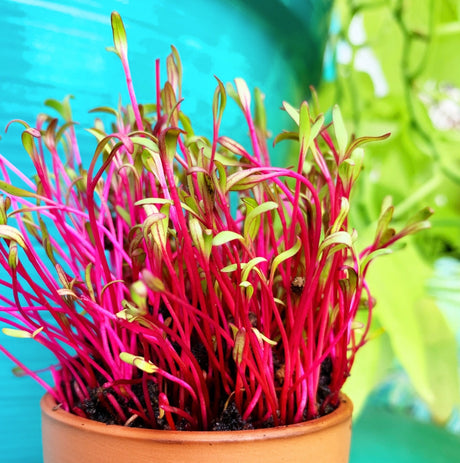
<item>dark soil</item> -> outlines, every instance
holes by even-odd
[[[79,408],[86,414],[89,419],[107,424],[126,425],[130,427],[147,428],[152,428],[152,425],[139,418],[133,420],[127,424],[122,422],[108,398],[109,393],[115,399],[120,407],[127,416],[132,416],[132,411],[137,408],[136,404],[131,400],[127,400],[121,396],[112,388],[98,388],[90,391],[90,398],[77,404],[77,408]],[[167,429],[167,423],[165,419],[160,417],[160,413],[158,403],[158,390],[155,383],[149,382],[147,386],[150,402],[154,412],[158,428]],[[141,384],[135,384],[130,386],[132,391],[138,399],[142,407],[144,412],[148,412],[142,386]]]
[[[211,430],[216,431],[232,431],[239,430],[254,429],[253,425],[243,420],[239,411],[236,406],[234,402],[230,402],[230,403],[222,412],[219,418],[213,421],[212,425]]]
[[[148,409],[153,410],[154,418],[147,421],[135,413],[139,408],[137,404],[119,393],[119,388],[111,387],[107,388],[99,387],[91,390],[89,398],[81,402],[77,402],[74,411],[81,410],[89,419],[107,424],[125,425],[130,427],[147,428],[153,428],[169,430],[170,426],[162,413],[158,404],[158,387],[152,380],[147,384],[148,398],[151,406],[147,407],[141,380],[136,383],[130,382],[129,386],[141,405],[143,414],[149,416]],[[217,431],[225,431],[242,430],[273,427],[273,419],[263,423],[252,423],[244,420],[234,402],[225,403],[219,402],[219,415],[210,423],[210,430]],[[336,407],[330,403],[331,393],[330,388],[332,365],[330,358],[326,358],[321,367],[317,399],[320,416],[330,414]],[[208,360],[204,346],[197,344],[194,354],[203,370],[207,369]],[[280,360],[274,357],[275,374],[279,385],[284,382],[284,366]],[[175,417],[174,425],[177,430],[190,430],[190,424],[181,418]],[[111,401],[115,400],[125,415],[130,418],[126,422],[122,422]]]

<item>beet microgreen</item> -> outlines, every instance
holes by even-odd
[[[270,166],[262,93],[255,92],[255,117],[252,112],[251,94],[243,79],[226,88],[219,80],[212,104],[213,123],[212,140],[194,135],[189,119],[181,112],[181,63],[175,48],[167,60],[167,80],[161,90],[157,65],[157,101],[155,105],[137,105],[128,65],[126,33],[119,14],[111,15],[115,50],[123,64],[131,102],[129,107],[98,109],[116,118],[109,132],[98,118],[90,131],[98,141],[93,157],[87,168],[80,160],[73,122],[41,115],[33,128],[24,123],[23,143],[37,172],[31,181],[2,156],[0,189],[6,194],[0,202],[0,262],[9,279],[1,280],[4,334],[33,339],[53,352],[57,363],[49,367],[55,380],[53,388],[16,360],[23,370],[42,383],[64,409],[76,414],[115,423],[173,429],[214,429],[229,406],[236,407],[242,421],[254,427],[298,422],[324,414],[337,405],[340,390],[348,376],[357,350],[366,342],[374,303],[364,278],[372,260],[405,235],[426,227],[430,211],[424,211],[399,232],[391,229],[392,205],[384,204],[373,243],[357,252],[356,232],[349,223],[351,193],[362,166],[362,145],[372,138],[355,139],[348,136],[338,108],[334,108],[332,125],[325,125],[323,114],[315,115],[305,101],[298,110],[285,102],[283,106],[298,128],[282,134],[275,140],[291,139],[298,143],[299,158],[294,169]],[[229,93],[240,107],[248,128],[248,148],[219,132]],[[52,106],[70,115],[69,100]],[[367,312],[364,325],[354,322],[359,309]],[[106,412],[103,418],[95,416],[97,406]]]

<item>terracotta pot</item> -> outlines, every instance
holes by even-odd
[[[55,403],[52,397],[47,394],[41,400],[44,463],[148,463],[152,462],[170,463],[174,462],[195,463],[211,462],[230,463],[290,463],[348,463],[351,433],[352,402],[344,396],[338,409],[329,415],[309,422],[275,428],[244,431],[184,432],[138,429],[104,424],[79,417],[59,409],[54,409]]]

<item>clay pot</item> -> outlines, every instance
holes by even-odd
[[[348,463],[351,433],[352,402],[344,396],[338,409],[327,416],[308,422],[275,428],[243,431],[182,432],[129,428],[113,425],[107,425],[76,416],[55,407],[54,399],[47,393],[41,400],[44,463],[151,463],[155,462],[168,463],[201,463],[205,462],[234,463],[291,463]]]

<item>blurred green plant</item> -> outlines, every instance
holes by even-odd
[[[457,346],[452,328],[426,288],[427,282],[433,274],[434,262],[442,256],[460,257],[460,91],[460,69],[453,61],[460,45],[460,2],[452,0],[370,0],[364,1],[336,0],[328,49],[331,65],[326,70],[326,77],[318,92],[321,107],[331,107],[334,102],[339,103],[348,128],[358,135],[362,133],[379,134],[390,131],[392,135],[386,142],[367,147],[369,173],[361,177],[353,211],[355,223],[372,224],[379,215],[383,198],[390,193],[395,207],[395,220],[406,220],[408,211],[428,205],[435,209],[431,230],[423,232],[390,260],[381,259],[374,268],[369,280],[377,302],[374,326],[375,339],[358,354],[357,362],[362,364],[354,370],[367,373],[352,376],[345,386],[359,411],[369,394],[395,366],[395,358],[408,374],[417,393],[426,404],[436,422],[445,423],[459,404],[459,388]]]

